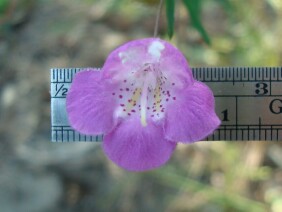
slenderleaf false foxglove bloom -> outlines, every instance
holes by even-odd
[[[185,58],[180,51],[166,41],[156,38],[148,38],[129,42],[114,50],[108,57],[103,67],[100,71],[90,68],[78,73],[75,77],[67,96],[67,110],[70,123],[73,128],[84,134],[92,135],[99,134],[104,134],[103,148],[106,155],[119,166],[131,171],[144,171],[159,167],[169,159],[178,142],[189,143],[201,140],[210,134],[219,126],[220,122],[214,110],[214,98],[210,89],[204,84],[195,80]]]

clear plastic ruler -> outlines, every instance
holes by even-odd
[[[282,67],[208,67],[206,68],[192,68],[193,74],[196,79],[205,83],[212,89],[215,96],[216,104],[216,112],[222,122],[221,126],[211,135],[204,140],[240,141],[253,140],[282,141]],[[51,72],[51,134],[53,142],[62,142],[83,141],[98,142],[103,140],[103,135],[98,135],[89,136],[81,134],[70,127],[67,116],[65,99],[73,78],[75,74],[81,70],[80,68],[53,68]]]

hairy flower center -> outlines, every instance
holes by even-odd
[[[155,121],[161,120],[164,116],[166,106],[172,101],[176,100],[176,98],[173,94],[171,89],[176,84],[168,79],[163,74],[158,68],[158,64],[145,64],[142,68],[136,71],[131,72],[125,79],[123,79],[118,90],[111,94],[116,97],[119,103],[119,107],[117,111],[117,116],[122,117],[127,117],[135,114],[139,114],[141,123],[144,127],[147,125],[147,119],[149,118]]]

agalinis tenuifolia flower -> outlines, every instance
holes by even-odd
[[[84,134],[92,135],[99,134],[104,134],[103,147],[106,155],[119,166],[131,171],[145,171],[161,166],[169,159],[178,142],[189,143],[201,140],[208,136],[219,126],[220,122],[214,110],[214,98],[210,89],[204,84],[195,80],[185,58],[180,51],[166,41],[156,38],[147,38],[126,43],[115,50],[109,55],[103,67],[100,71],[90,68],[78,73],[75,77],[67,97],[67,110],[70,123],[73,128]]]

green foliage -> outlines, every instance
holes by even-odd
[[[202,38],[205,42],[206,43],[210,45],[211,44],[211,40],[208,34],[205,29],[201,20],[201,13],[203,5],[203,0],[182,0],[183,5],[187,11],[188,14],[190,18],[190,22],[193,27],[198,31]],[[167,30],[168,38],[172,38],[174,34],[175,10],[176,4],[179,2],[175,0],[164,0],[166,9]],[[125,7],[124,5],[129,2],[139,2],[151,7],[157,8],[157,6],[160,2],[160,0],[122,0],[118,1],[114,1],[114,5],[116,5],[112,8]],[[230,4],[230,0],[214,0],[217,4],[222,6],[228,13],[232,12],[233,8],[231,2]],[[206,1],[205,4],[206,4],[210,2]]]
[[[201,12],[202,1],[200,0],[183,0],[183,2],[186,8],[189,13],[191,21],[191,23],[198,31],[199,32],[206,43],[209,44],[211,43],[210,39],[201,22],[200,16]]]
[[[184,5],[187,10],[189,14],[192,26],[199,32],[206,43],[209,44],[211,43],[210,39],[208,35],[201,22],[201,18],[200,17],[201,13],[202,1],[200,0],[183,0]],[[166,10],[167,24],[168,36],[171,38],[173,36],[174,30],[174,19],[175,1],[173,0],[166,0]],[[226,6],[226,0],[218,0]]]
[[[200,33],[203,39],[207,44],[211,44],[211,41],[208,34],[203,26],[202,21],[201,23],[201,18],[202,0],[183,0],[183,3],[189,14],[192,26]],[[174,19],[175,1],[173,0],[166,0],[166,8],[167,26],[168,36],[171,38],[173,36],[174,30]],[[214,0],[219,4],[221,4],[224,8],[225,10],[230,11],[232,10],[232,6],[229,0]]]
[[[249,199],[236,193],[229,190],[222,189],[216,188],[201,182],[193,179],[188,176],[183,175],[183,173],[180,174],[178,170],[171,166],[167,165],[165,167],[155,171],[153,177],[157,178],[159,183],[161,183],[167,186],[181,190],[185,192],[191,192],[195,194],[201,193],[201,197],[205,200],[210,203],[215,203],[223,208],[228,209],[225,211],[248,211],[265,212],[265,206],[260,202]]]
[[[174,17],[175,5],[175,1],[173,0],[166,0],[166,9],[167,25],[167,31],[169,38],[172,38],[174,30]]]
[[[0,0],[0,15],[2,15],[6,10],[6,9],[8,6],[9,1],[7,0]]]
[[[232,11],[232,6],[229,0],[214,0],[223,6],[225,10],[230,11]]]

